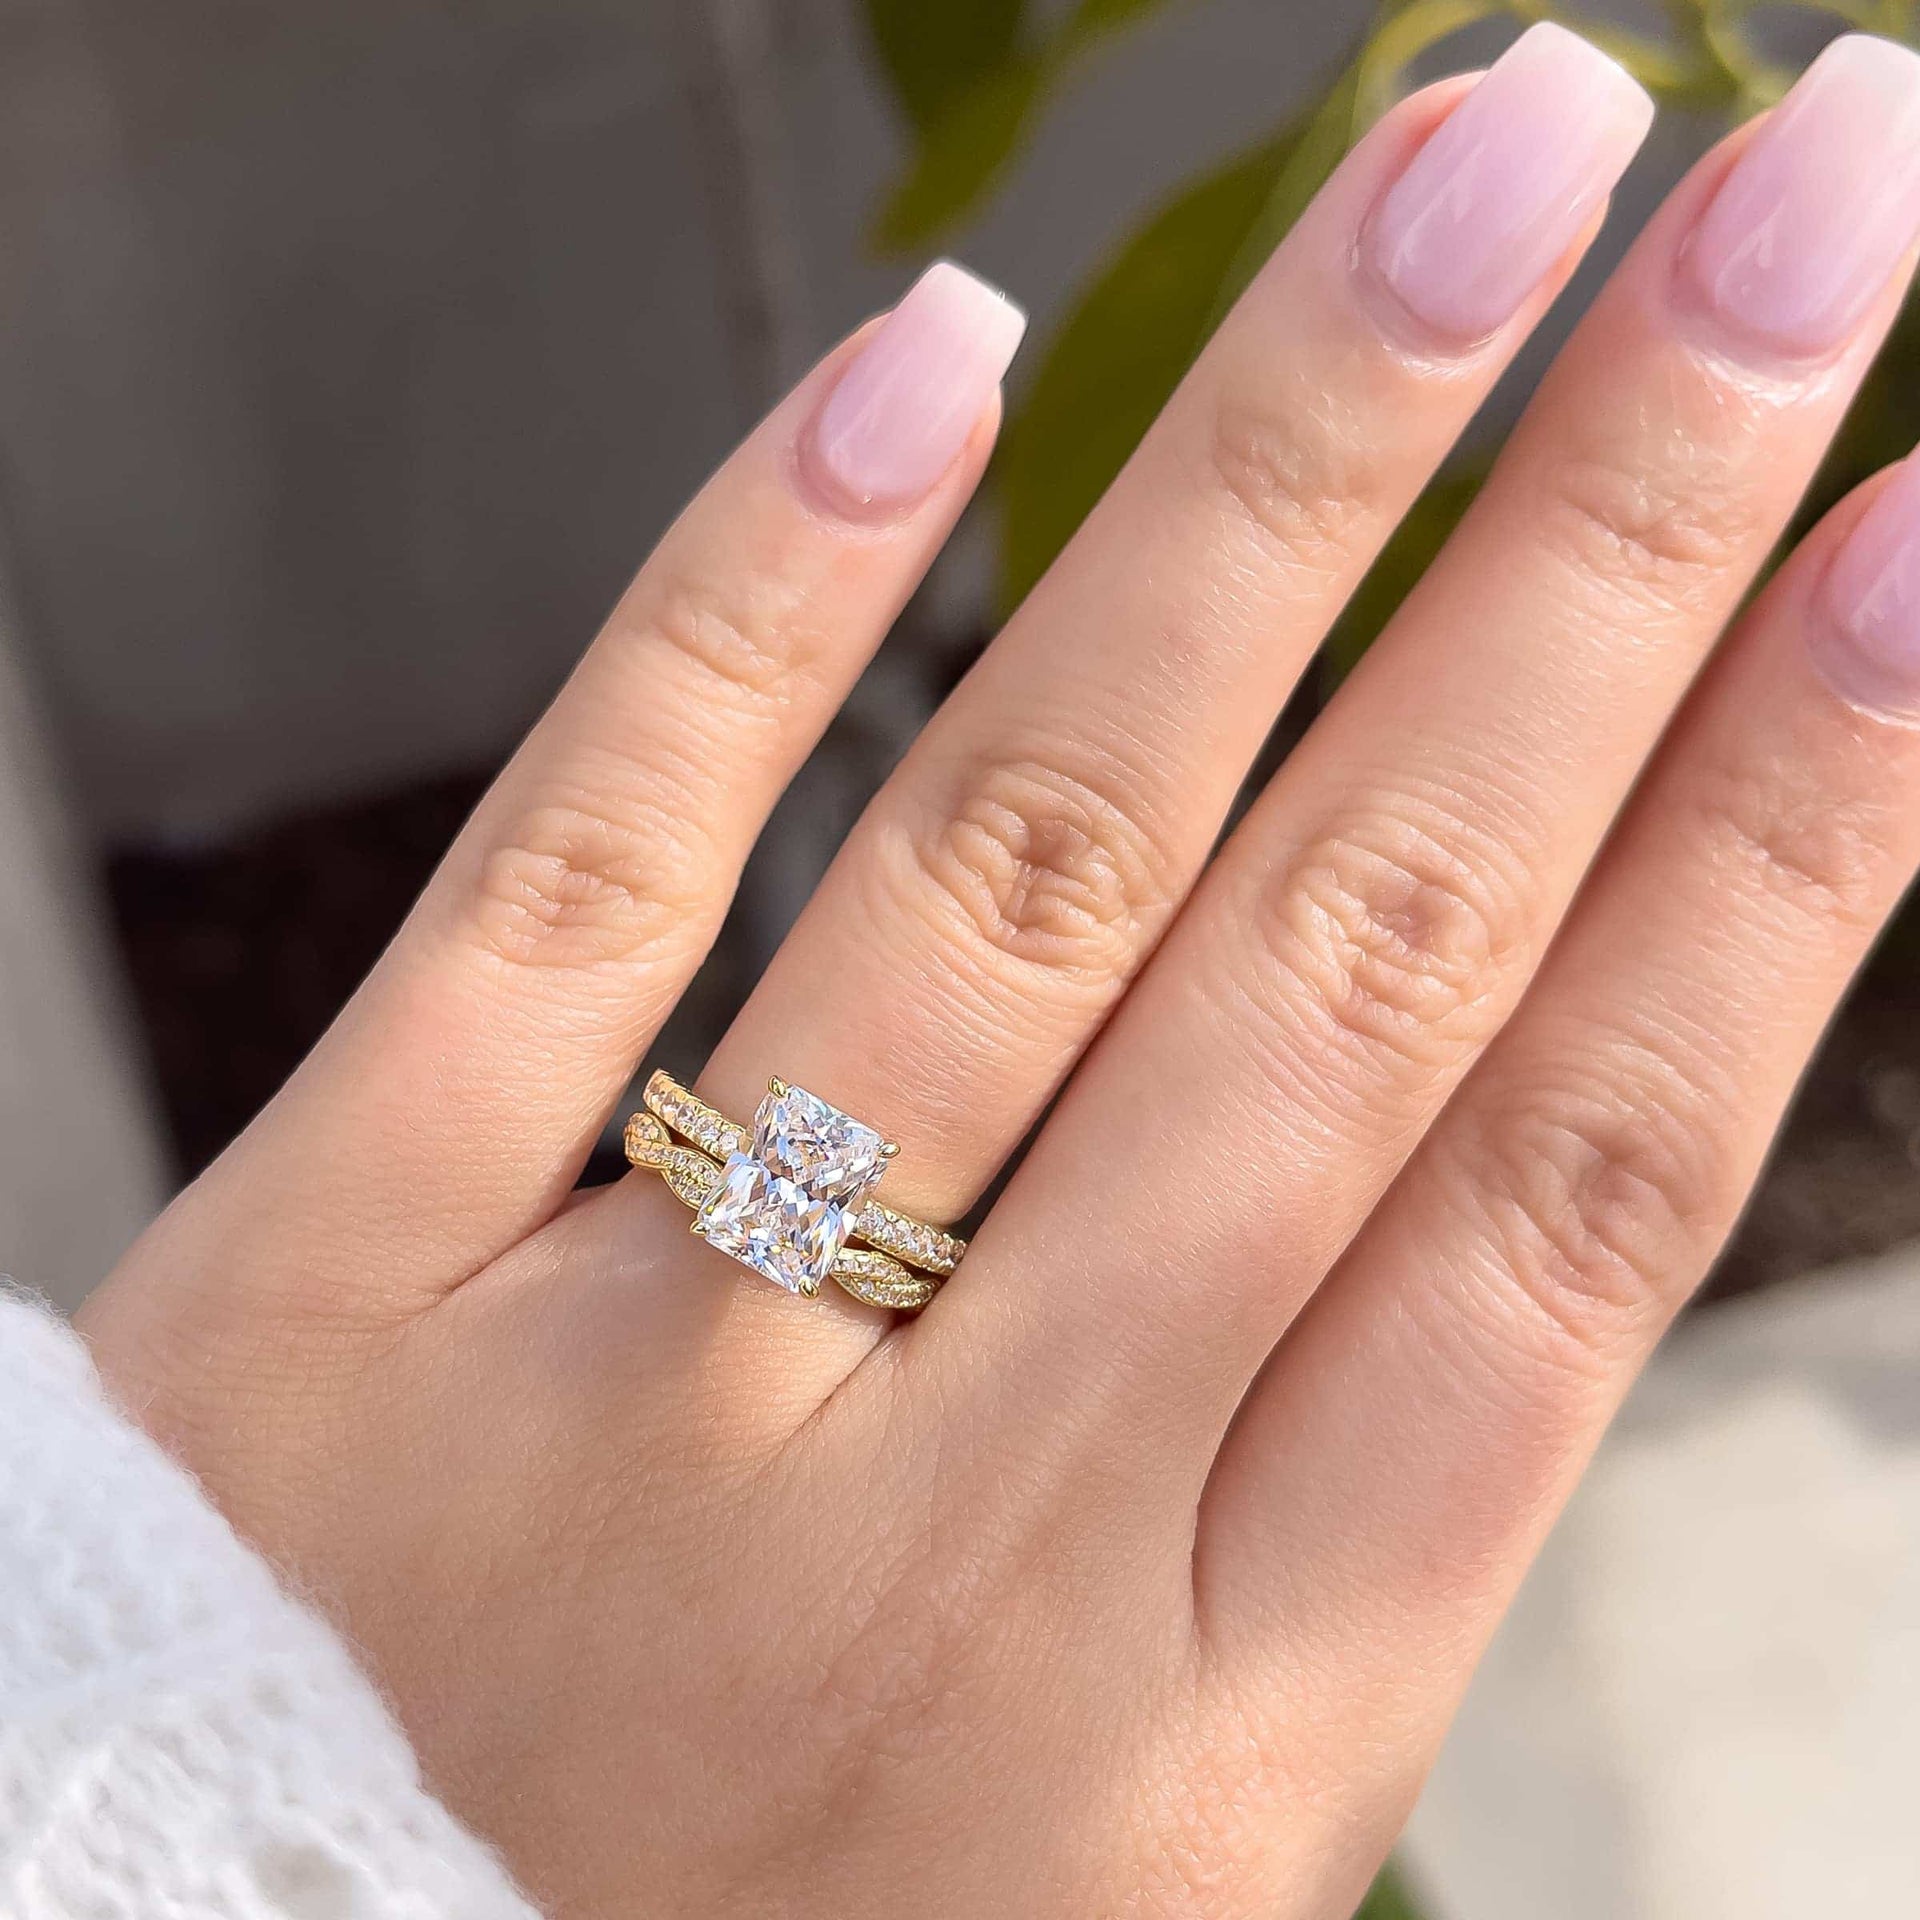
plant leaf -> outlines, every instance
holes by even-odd
[[[1002,588],[1008,604],[1022,598],[1109,484],[1206,339],[1216,287],[1285,164],[1294,139],[1284,135],[1202,178],[1165,205],[1092,282],[1055,335],[1024,401],[1006,430],[996,471],[1002,523]]]
[[[1356,134],[1370,126],[1400,90],[1405,71],[1419,56],[1450,35],[1493,15],[1515,13],[1511,0],[1412,0],[1383,18],[1356,59],[1359,99]]]
[[[1025,0],[862,0],[867,31],[883,73],[909,122],[923,132],[933,126],[956,101],[992,74],[1015,63],[1025,29]]]
[[[1355,1914],[1352,1920],[1421,1920],[1398,1874],[1390,1864],[1381,1874]]]
[[[1289,141],[1287,158],[1214,290],[1208,332],[1219,323],[1284,237],[1344,155],[1352,141],[1360,71],[1357,61],[1343,73],[1303,126]]]
[[[1395,96],[1406,67],[1431,45],[1489,15],[1507,10],[1507,0],[1416,0],[1384,18],[1316,107],[1216,293],[1214,312],[1216,325],[1286,235],[1357,139]]]
[[[892,188],[873,225],[874,244],[883,251],[918,251],[977,207],[1017,153],[1040,99],[1093,43],[1185,0],[1079,0],[1066,18],[1044,33],[1030,25],[1024,0],[864,0],[869,33],[889,81],[920,137],[906,176]]]
[[[1581,35],[1619,62],[1642,85],[1666,103],[1700,109],[1723,109],[1733,102],[1738,88],[1721,65],[1705,56],[1696,46],[1682,47],[1651,39],[1607,22],[1581,19],[1576,24]]]
[[[990,190],[1017,151],[1050,65],[1036,56],[989,75],[952,101],[928,129],[906,177],[891,191],[875,223],[874,242],[888,252],[918,251],[967,213]]]
[[[1079,0],[1065,27],[1066,36],[1076,41],[1089,39],[1103,33],[1130,26],[1151,13],[1179,4],[1182,0]]]

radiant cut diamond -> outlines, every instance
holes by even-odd
[[[884,1137],[800,1087],[788,1086],[762,1100],[755,1119],[754,1156],[775,1172],[800,1184],[811,1194],[856,1208],[885,1171]]]
[[[884,1171],[887,1157],[882,1136],[802,1089],[787,1086],[763,1099],[756,1115],[752,1153],[733,1152],[727,1159],[720,1183],[702,1207],[693,1228],[711,1244],[791,1292],[812,1296],[826,1279],[850,1233],[855,1214]]]
[[[849,1221],[844,1208],[808,1195],[795,1183],[778,1176],[747,1155],[735,1154],[728,1160],[720,1184],[702,1207],[694,1228],[713,1246],[791,1292],[810,1296],[820,1289],[847,1237]]]

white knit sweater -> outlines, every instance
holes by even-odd
[[[0,1298],[0,1920],[532,1920],[533,1913],[490,1856],[424,1789],[406,1739],[334,1634],[286,1595],[180,1468],[110,1408],[79,1340],[49,1314],[16,1297]]]

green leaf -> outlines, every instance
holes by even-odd
[[[1738,89],[1724,67],[1694,44],[1680,47],[1646,37],[1603,21],[1581,19],[1568,22],[1585,38],[1619,62],[1640,83],[1665,103],[1700,110],[1721,110],[1732,104]]]
[[[1047,63],[1036,58],[992,74],[955,99],[928,129],[906,177],[893,189],[876,220],[875,244],[889,252],[918,251],[971,210],[990,190],[1017,151],[1048,71]]]
[[[1091,284],[1052,341],[1023,403],[1005,433],[997,470],[999,506],[1003,517],[1002,586],[1009,604],[1022,598],[1111,481],[1207,337],[1215,290],[1284,166],[1293,142],[1285,136],[1229,163],[1185,189],[1128,242]]]
[[[1082,40],[1132,25],[1149,14],[1165,9],[1181,0],[1080,0],[1067,22],[1066,33],[1069,38]]]
[[[1360,69],[1357,62],[1342,75],[1300,131],[1290,138],[1287,158],[1214,290],[1208,332],[1220,322],[1325,182],[1351,145]]]
[[[1407,66],[1433,44],[1493,13],[1508,11],[1507,0],[1415,0],[1385,17],[1316,107],[1220,286],[1213,310],[1217,324],[1282,240],[1358,138],[1397,95]]]
[[[920,136],[906,175],[891,191],[874,223],[874,242],[883,252],[919,251],[976,208],[998,182],[1021,145],[1039,103],[1093,43],[1183,0],[1083,0],[1045,35],[1030,29],[1023,0],[866,0],[870,36],[893,88]]]
[[[1356,134],[1370,126],[1401,89],[1406,70],[1419,56],[1449,36],[1497,13],[1531,15],[1531,10],[1508,0],[1412,0],[1384,17],[1356,59],[1359,110]]]
[[[883,72],[908,120],[919,130],[933,126],[956,101],[997,71],[1015,64],[1025,25],[1025,0],[863,0],[867,31]]]
[[[1397,1873],[1389,1866],[1381,1874],[1354,1916],[1354,1920],[1420,1920],[1420,1916]]]
[[[1024,596],[1112,480],[1216,324],[1338,164],[1358,132],[1367,99],[1382,94],[1408,62],[1432,42],[1501,7],[1503,0],[1415,0],[1388,19],[1305,120],[1191,186],[1159,212],[1094,281],[1052,342],[1024,404],[1007,429],[997,470],[1003,522],[1002,591],[1009,604]],[[1089,0],[1089,5],[1129,4],[1131,0]]]

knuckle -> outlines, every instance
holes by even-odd
[[[992,953],[1105,986],[1129,976],[1169,900],[1169,867],[1152,834],[1112,793],[1125,790],[1125,780],[1080,775],[1038,759],[1014,759],[976,765],[961,782],[957,798],[904,840],[911,885],[923,896],[928,882],[939,901],[956,903]]]
[[[783,705],[809,674],[825,643],[811,625],[804,589],[772,572],[726,586],[687,576],[672,577],[647,593],[632,622],[643,647],[648,641],[690,664],[715,689],[755,704]]]
[[[1562,1075],[1497,1103],[1471,1127],[1469,1140],[1450,1157],[1455,1181],[1488,1234],[1527,1314],[1522,1325],[1530,1344],[1544,1342],[1546,1355],[1582,1372],[1605,1364],[1616,1342],[1673,1310],[1706,1261],[1733,1208],[1711,1121],[1711,1103],[1678,1066],[1643,1045],[1623,1041],[1616,1058],[1582,1076]]]
[[[1263,886],[1252,915],[1258,964],[1278,972],[1278,991],[1262,990],[1259,999],[1280,1002],[1289,1021],[1298,1023],[1302,990],[1315,1026],[1343,1054],[1360,1053],[1375,1070],[1422,1082],[1444,1072],[1490,1036],[1501,989],[1527,939],[1521,882],[1497,860],[1461,850],[1467,843],[1452,824],[1377,812],[1308,843]]]
[[[1687,611],[1715,599],[1754,532],[1753,512],[1738,489],[1706,456],[1668,453],[1648,459],[1585,457],[1565,460],[1552,472],[1545,494],[1548,541],[1581,578],[1600,580],[1655,610]]]
[[[1332,395],[1295,392],[1281,408],[1255,405],[1242,396],[1222,400],[1213,415],[1207,453],[1211,481],[1265,544],[1293,563],[1321,571],[1344,565],[1360,525],[1377,507],[1380,487],[1377,464],[1364,428],[1341,412]]]
[[[1762,894],[1821,921],[1867,932],[1878,923],[1889,866],[1887,819],[1873,804],[1840,795],[1812,761],[1785,757],[1767,766],[1723,766],[1704,773],[1694,807],[1694,823],[1714,867],[1741,876]]]
[[[484,858],[473,916],[482,949],[513,966],[586,970],[629,965],[670,949],[702,921],[704,863],[679,826],[638,813],[621,816],[579,800],[553,800],[532,806],[519,816]]]

